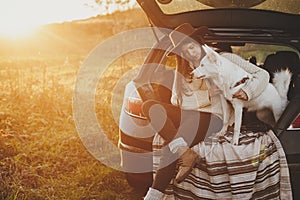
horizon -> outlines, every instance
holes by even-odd
[[[107,5],[105,1],[98,5],[94,0],[55,0],[49,1],[29,0],[25,1],[15,0],[8,0],[1,3],[0,10],[2,16],[0,19],[0,37],[13,38],[25,37],[31,35],[38,28],[44,25],[67,22],[70,22],[78,20],[83,20],[100,15],[105,15],[113,13],[117,11],[123,11],[137,7],[135,0],[131,0],[125,5],[121,5],[116,3],[108,4]]]

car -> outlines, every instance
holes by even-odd
[[[128,183],[135,188],[145,192],[153,181],[153,153],[153,135],[142,132],[134,126],[128,126],[130,121],[143,126],[147,126],[148,122],[141,109],[143,101],[150,99],[157,99],[164,102],[170,103],[171,91],[174,75],[174,68],[176,64],[176,58],[167,55],[167,50],[171,48],[172,44],[168,36],[171,30],[183,23],[189,23],[195,28],[206,26],[209,31],[203,36],[205,43],[212,47],[217,51],[230,51],[267,70],[272,78],[274,72],[282,67],[288,67],[293,74],[288,94],[289,103],[275,126],[270,127],[279,139],[287,158],[293,194],[294,199],[300,199],[300,147],[300,119],[299,115],[300,107],[300,80],[299,76],[300,64],[299,58],[300,54],[300,0],[255,0],[251,1],[239,0],[193,0],[189,1],[179,0],[136,0],[150,20],[152,26],[160,28],[158,41],[149,52],[137,76],[133,78],[126,86],[122,110],[120,116],[120,134],[119,145],[122,156],[122,163]],[[244,123],[250,123],[253,129],[265,125],[255,118],[255,113],[247,112],[244,116]],[[146,163],[147,170],[135,172],[127,170],[133,167],[134,163]]]

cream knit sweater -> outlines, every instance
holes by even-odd
[[[183,109],[192,110],[198,110],[203,112],[207,112],[215,114],[222,119],[222,111],[221,104],[219,98],[219,94],[211,98],[209,96],[207,88],[204,91],[203,88],[199,88],[199,79],[195,79],[190,83],[186,81],[181,82],[190,90],[190,95],[182,94],[182,102],[180,106],[178,103],[177,94],[174,85],[178,83],[174,82],[171,100],[171,104],[179,106]],[[235,54],[229,53],[222,53],[221,56],[225,57],[242,68],[249,73],[253,75],[253,79],[251,81],[247,81],[246,85],[243,88],[248,97],[248,101],[259,96],[266,87],[269,81],[269,76],[268,72],[263,69],[258,67],[247,61]],[[206,81],[207,86],[209,87],[210,83],[209,81]],[[177,81],[176,77],[174,80]]]

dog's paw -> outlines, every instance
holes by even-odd
[[[234,134],[232,139],[231,144],[236,145],[240,144],[239,143],[239,134]]]
[[[239,140],[236,140],[232,139],[231,144],[234,145],[238,145],[239,144]]]

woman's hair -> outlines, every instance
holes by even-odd
[[[175,88],[178,101],[178,105],[181,105],[182,101],[182,95],[183,93],[187,95],[188,95],[188,88],[186,88],[184,82],[189,83],[191,83],[193,80],[193,75],[191,72],[193,71],[194,67],[192,66],[193,64],[184,57],[183,53],[182,52],[180,56],[178,55],[176,56],[177,60],[176,74],[175,77]],[[202,50],[202,59],[205,55],[205,52],[203,48],[202,47],[203,42],[200,42],[200,47]],[[195,40],[187,39],[186,41],[182,42],[182,44],[180,45],[186,44],[190,42],[195,42]],[[194,66],[197,67],[199,66]]]
[[[184,78],[190,81],[192,80],[193,76],[191,73],[193,71],[193,67],[192,67],[190,62],[184,58],[182,57],[184,56],[177,56],[177,69],[176,67],[177,72],[181,74]]]
[[[194,70],[192,69],[197,67],[199,66],[192,66],[192,63],[186,59],[182,53],[180,56],[177,56],[177,71],[182,74],[181,75],[187,79],[192,79],[193,77],[194,76],[190,73]],[[198,42],[200,46],[201,50],[201,58],[199,59],[202,59],[206,54],[203,48],[202,47],[203,43],[201,42],[196,41],[191,39],[186,39],[188,40],[183,41],[181,45],[187,44],[193,42],[193,43]]]

